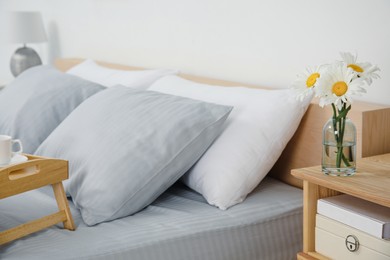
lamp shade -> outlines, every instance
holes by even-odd
[[[47,39],[43,23],[42,17],[40,12],[9,12],[9,21],[8,26],[9,34],[8,39],[10,43],[34,43],[43,42],[47,41]]]

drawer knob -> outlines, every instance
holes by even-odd
[[[347,248],[350,252],[354,252],[358,250],[359,246],[359,241],[357,237],[353,235],[348,235],[346,238],[345,243]]]

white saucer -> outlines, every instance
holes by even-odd
[[[4,167],[14,164],[24,162],[28,160],[29,159],[25,156],[21,154],[15,154],[11,159],[11,161],[7,164],[0,164],[0,167]]]

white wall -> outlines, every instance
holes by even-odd
[[[278,88],[288,87],[295,79],[295,75],[308,67],[339,59],[339,51],[358,52],[361,61],[367,61],[380,65],[382,79],[375,81],[362,100],[390,105],[390,0],[241,0],[61,0],[0,0],[0,10],[29,10],[42,12],[50,39],[49,43],[33,45],[47,63],[58,57],[86,57],[113,62],[146,67],[165,67],[181,69],[183,72]],[[0,51],[0,77],[10,79],[9,67],[9,58],[18,45],[11,46],[3,44]]]

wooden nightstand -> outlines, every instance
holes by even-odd
[[[303,180],[304,190],[304,204],[303,213],[304,217],[303,230],[303,252],[298,253],[297,259],[328,259],[315,251],[315,233],[317,206],[317,199],[333,196],[344,193],[378,204],[388,207],[390,207],[390,153],[387,154],[364,158],[357,161],[357,171],[355,175],[350,177],[336,177],[325,175],[321,170],[320,166],[292,170],[291,174],[297,178]]]

